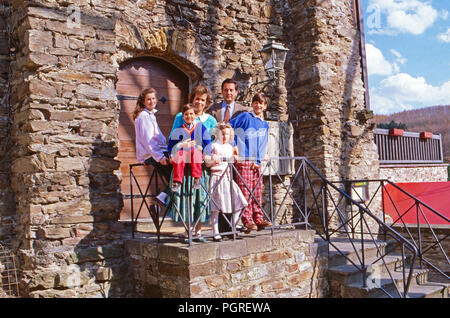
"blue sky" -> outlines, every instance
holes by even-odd
[[[366,37],[367,64],[368,68],[371,108],[376,114],[390,114],[410,109],[414,109],[437,105],[450,105],[450,0],[362,0],[363,6]]]

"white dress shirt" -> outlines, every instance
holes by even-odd
[[[167,142],[158,125],[154,114],[157,110],[150,111],[146,109],[144,109],[135,120],[136,146],[136,156],[139,162],[143,163],[147,159],[151,157],[158,162],[164,157],[164,152],[167,151]]]

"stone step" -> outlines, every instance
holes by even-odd
[[[340,265],[350,264],[353,262],[358,265],[360,264],[363,257],[361,241],[359,240],[353,240],[353,246],[350,242],[334,241],[329,246],[329,267],[334,267]],[[388,243],[381,241],[374,242],[364,242],[364,259],[367,260],[375,258],[384,253],[385,253],[386,247]],[[369,263],[366,260],[365,263]]]
[[[429,283],[428,282],[421,284],[411,284],[410,289],[409,287],[407,298],[449,298],[449,286],[445,284]],[[384,293],[380,290],[375,290],[367,297],[372,298],[389,298],[389,296]],[[399,297],[398,294],[393,286],[389,286],[387,289],[392,297]],[[403,293],[403,285],[398,285],[400,292]]]
[[[366,259],[365,270],[366,268],[366,275],[370,275],[372,276],[381,273],[395,272],[397,270],[401,270],[402,266],[402,259],[400,255],[388,255],[383,257],[383,259],[374,258]],[[355,282],[360,282],[362,279],[362,266],[358,264],[358,268],[351,264],[345,264],[332,267],[328,269],[329,277],[339,282],[348,284]]]
[[[155,224],[152,219],[153,218],[140,218],[137,220],[136,227],[136,231],[141,232],[156,232],[156,228]],[[164,231],[170,229],[179,227],[183,227],[182,223],[173,221],[171,218],[166,217],[164,220],[160,217],[159,223],[163,222],[161,227],[161,231]],[[126,229],[131,231],[131,219],[127,219],[129,220],[121,220],[120,222],[124,224],[126,228]]]
[[[353,245],[348,238],[333,238],[331,242],[333,244],[328,244],[329,252],[328,276],[332,295],[338,297],[376,298],[395,297],[403,297],[398,294],[403,292],[403,281],[404,281],[402,269],[403,264],[401,255],[393,251],[394,243],[379,241],[364,241],[364,256],[366,272],[366,287],[363,287],[362,274],[360,270],[360,261],[357,257],[362,258],[362,249],[361,240],[352,240]],[[449,288],[449,284],[428,282],[428,269],[414,269],[408,293],[408,297],[413,298],[448,298]],[[411,255],[407,254],[406,259],[405,279],[408,279],[409,269],[408,265]],[[380,254],[386,253],[388,250],[388,254],[383,257],[384,263],[379,257]],[[356,264],[358,268],[350,262],[350,260]]]
[[[346,293],[357,297],[366,298],[380,298],[389,297],[383,290],[383,289],[393,297],[401,297],[397,292],[403,293],[403,274],[401,271],[391,272],[391,276],[386,273],[381,273],[375,277],[373,281],[369,278],[367,281],[367,287],[363,287],[362,282],[356,282],[345,285]],[[415,269],[411,280],[410,289],[415,291],[417,294],[420,289],[420,285],[416,282],[427,280],[423,276],[427,276],[428,270],[424,269]],[[427,290],[423,289],[421,293],[426,294]],[[408,279],[408,271],[404,274],[406,275],[405,279]],[[434,288],[432,292],[435,292]]]
[[[425,283],[417,286],[411,286],[411,287],[408,293],[408,297],[411,298],[448,298],[449,296],[449,286],[444,284],[429,283]]]
[[[160,217],[159,223],[163,222],[161,226],[161,234],[171,234],[184,233],[185,229],[182,222],[176,222],[167,216],[164,220]],[[136,231],[146,233],[156,233],[156,226],[151,218],[139,218],[136,225]],[[131,231],[131,220],[129,219],[127,220],[120,220],[121,223],[125,225],[126,231]],[[202,231],[207,231],[211,230],[211,226],[209,222],[203,222],[202,225]]]

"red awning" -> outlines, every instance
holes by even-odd
[[[450,219],[450,182],[430,182],[426,183],[396,183],[396,185],[446,217]],[[384,199],[384,206],[385,212],[391,216],[396,223],[402,223],[399,219],[399,215],[403,215],[403,221],[407,224],[417,224],[418,212],[420,224],[427,224],[427,223],[420,209],[417,208],[413,199],[388,183],[383,191]],[[420,206],[426,218],[430,224],[436,224],[449,225],[449,223],[421,204]]]

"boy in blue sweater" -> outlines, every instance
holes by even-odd
[[[242,177],[242,179],[236,174],[234,178],[249,203],[242,214],[241,220],[247,229],[244,233],[248,234],[253,230],[259,231],[273,224],[264,219],[264,214],[259,206],[262,205],[262,179],[258,183],[261,173],[260,166],[265,157],[267,148],[268,138],[268,123],[264,120],[263,113],[267,106],[267,101],[264,93],[256,93],[252,100],[252,105],[253,112],[245,112],[234,118],[229,122],[234,129],[236,145],[238,149],[241,159],[235,165],[237,170]],[[251,196],[247,186],[252,192],[257,201]]]
[[[195,114],[193,104],[187,104],[183,106],[182,112],[185,123],[179,128],[173,130],[170,136],[168,144],[168,149],[170,156],[170,161],[173,167],[173,185],[172,189],[175,193],[179,190],[184,177],[184,172],[185,164],[189,162],[191,169],[191,174],[194,179],[194,189],[200,189],[200,180],[202,173],[202,164],[203,154],[209,156],[211,149],[210,150],[211,139],[208,131],[205,126],[203,126],[201,122],[195,122],[196,115]]]

